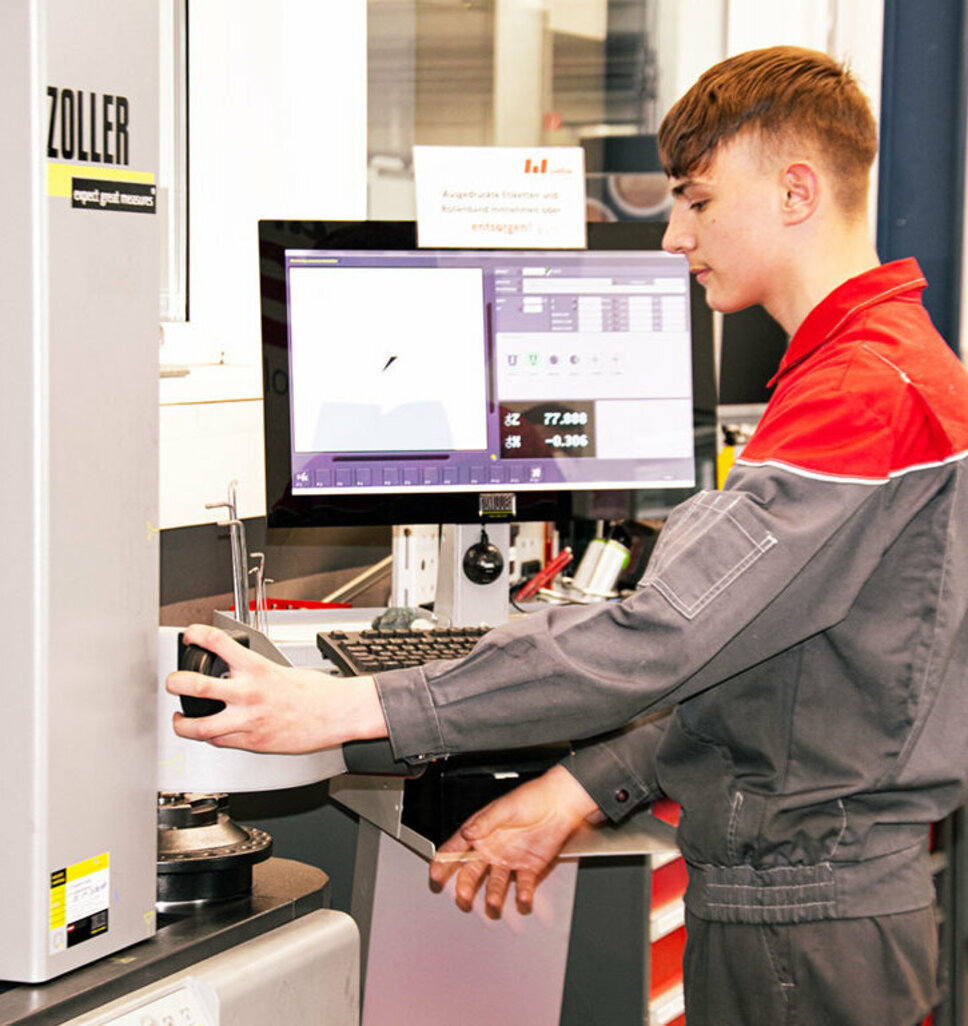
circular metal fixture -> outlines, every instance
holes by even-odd
[[[260,829],[236,824],[227,813],[228,798],[227,794],[161,793],[158,798],[158,851],[157,906],[163,910],[178,906],[224,900],[244,896],[252,891],[252,865],[269,858],[272,846],[271,837]]]

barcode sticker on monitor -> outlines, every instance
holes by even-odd
[[[514,493],[504,492],[497,492],[493,493],[482,493],[479,497],[479,516],[513,516],[516,512],[516,497]]]

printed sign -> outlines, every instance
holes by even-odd
[[[414,153],[418,242],[421,247],[456,248],[553,248],[582,249],[586,247],[584,154],[580,147],[507,148],[503,147],[416,147]]]
[[[135,125],[130,100],[123,95],[57,86],[48,86],[46,147],[48,196],[68,197],[74,209],[155,214],[157,209],[157,192],[154,173],[130,167]]]

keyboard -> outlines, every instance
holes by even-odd
[[[435,627],[424,629],[369,629],[361,631],[324,630],[317,634],[317,645],[324,659],[330,661],[343,675],[362,676],[393,669],[415,667],[434,660],[459,658],[469,653],[480,639],[490,630],[486,627]]]

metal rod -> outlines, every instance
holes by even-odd
[[[266,590],[267,581],[265,577],[265,555],[260,552],[254,552],[250,555],[259,562],[249,570],[249,575],[255,577],[255,606],[254,627],[262,633],[266,635],[268,624],[268,608]]]
[[[229,484],[227,502],[206,503],[205,509],[226,508],[229,515],[227,521],[219,522],[217,526],[228,526],[231,546],[233,593],[236,619],[243,624],[250,624],[249,605],[248,564],[244,524],[238,517],[237,494],[237,481],[233,480]]]
[[[326,596],[322,601],[326,602],[349,601],[367,587],[391,573],[393,557],[389,555]]]

